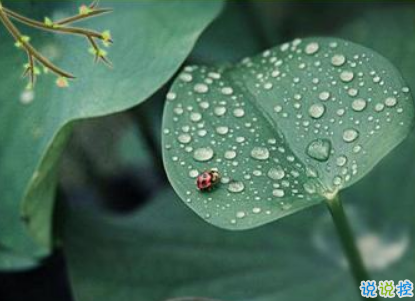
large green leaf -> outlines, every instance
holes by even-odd
[[[172,192],[163,192],[143,209],[129,216],[112,216],[83,202],[74,202],[73,206],[65,211],[65,224],[64,247],[75,298],[79,301],[89,301],[103,299],[110,301],[138,300],[157,301],[180,296],[200,296],[229,301],[284,301],[313,300],[353,301],[358,299],[357,289],[348,270],[328,211],[321,205],[286,219],[249,231],[240,232],[226,231],[213,227],[199,219],[182,205]],[[342,193],[348,215],[364,258],[373,278],[377,280],[391,279],[395,281],[414,278],[415,253],[410,251],[415,247],[413,236],[415,230],[413,192],[413,183],[415,179],[415,134],[401,146],[394,151],[374,169],[372,173]]]
[[[112,14],[83,23],[83,25],[101,30],[110,29],[115,41],[110,50],[110,57],[115,67],[111,70],[101,65],[93,65],[85,40],[64,35],[48,35],[24,29],[32,38],[33,43],[61,67],[74,73],[79,78],[66,89],[60,89],[56,87],[52,76],[39,79],[33,96],[24,91],[25,82],[20,80],[25,54],[14,48],[12,40],[1,27],[0,68],[3,74],[0,84],[0,161],[0,241],[7,246],[25,253],[41,255],[44,251],[34,247],[34,243],[28,236],[27,231],[48,250],[51,244],[51,218],[53,207],[53,194],[56,181],[56,164],[75,120],[108,114],[123,110],[138,104],[150,96],[173,75],[190,51],[201,32],[221,9],[221,1],[192,2],[188,1],[101,1],[101,5],[115,9]],[[31,17],[42,20],[45,15],[56,19],[73,12],[81,2],[52,3],[27,1],[16,4],[7,1],[3,4]],[[25,223],[21,223],[21,215]]]
[[[388,60],[371,50],[348,41],[331,38],[310,38],[303,40],[298,39],[267,51],[253,58],[248,58],[233,67],[221,68],[198,66],[188,67],[179,75],[167,97],[164,116],[163,152],[166,169],[172,185],[181,198],[199,215],[217,226],[232,229],[244,229],[259,226],[320,202],[356,182],[371,170],[380,159],[404,139],[413,126],[414,111],[412,98],[400,74]],[[195,182],[197,175],[204,171],[216,168],[222,176],[221,183],[210,191],[198,191]]]

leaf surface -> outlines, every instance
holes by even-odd
[[[221,1],[207,1],[195,3],[187,1],[101,1],[101,7],[113,7],[113,13],[81,23],[82,25],[100,31],[110,29],[115,42],[109,51],[109,57],[115,67],[110,70],[102,65],[93,65],[93,57],[88,53],[85,39],[62,35],[53,35],[24,28],[24,33],[30,36],[33,43],[41,52],[62,68],[71,71],[78,79],[70,82],[70,86],[65,89],[56,87],[53,76],[39,77],[34,93],[23,90],[27,82],[20,80],[26,58],[24,53],[14,48],[14,42],[1,27],[0,68],[7,76],[3,76],[0,83],[1,94],[0,99],[0,241],[9,248],[28,254],[42,256],[51,248],[51,218],[54,205],[53,197],[57,179],[57,163],[73,126],[74,121],[118,112],[139,104],[150,96],[170,78],[186,58],[200,34],[219,12],[221,8]],[[64,3],[30,2],[18,3],[6,2],[2,4],[41,21],[45,15],[56,20],[71,14],[82,2],[68,1]],[[31,237],[43,245],[43,250],[37,248]]]
[[[166,169],[171,183],[183,201],[202,217],[212,224],[229,229],[246,229],[262,225],[316,204],[358,181],[364,176],[391,150],[407,136],[413,125],[414,110],[412,97],[400,74],[390,62],[372,50],[345,40],[330,38],[308,38],[303,40],[298,39],[266,51],[256,57],[243,59],[241,63],[226,68],[198,66],[186,67],[176,80],[167,97],[164,115],[163,133],[163,152]],[[222,179],[211,191],[198,191],[195,178],[203,172],[216,168]]]

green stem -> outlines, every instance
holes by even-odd
[[[327,199],[326,203],[331,214],[339,237],[350,267],[353,276],[360,296],[360,289],[361,281],[365,281],[371,279],[365,267],[360,253],[356,245],[355,240],[346,215],[343,208],[341,201],[338,194],[332,199]]]

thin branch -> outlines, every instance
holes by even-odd
[[[4,12],[9,16],[14,19],[22,23],[32,27],[52,32],[57,32],[66,34],[70,34],[86,36],[93,37],[102,40],[106,39],[101,33],[91,30],[76,27],[54,26],[49,26],[42,22],[40,22],[16,13],[6,8],[3,8]],[[108,42],[112,43],[112,39],[109,39]]]
[[[14,38],[17,42],[21,43],[22,47],[28,52],[37,60],[56,74],[63,77],[72,79],[76,77],[75,76],[61,69],[48,60],[48,59],[38,52],[29,42],[22,39],[22,35],[18,29],[14,25],[10,20],[4,10],[6,10],[2,7],[0,1],[0,19],[3,23],[9,32]]]
[[[112,9],[109,9],[103,8],[101,9],[96,9],[86,15],[82,15],[80,14],[76,15],[66,18],[62,19],[58,21],[54,22],[57,25],[63,25],[70,24],[88,19],[94,17],[104,14],[112,12]]]
[[[112,64],[105,56],[101,54],[101,51],[99,47],[95,41],[94,40],[94,39],[88,36],[87,37],[88,40],[95,52],[95,62],[99,61],[97,60],[102,60],[108,67],[112,68]]]
[[[29,64],[29,73],[31,86],[33,87],[35,82],[35,65],[33,57],[29,52],[27,52]]]
[[[105,47],[109,43],[113,43],[109,31],[105,31],[102,33],[87,29],[68,26],[64,25],[87,19],[91,17],[111,12],[113,10],[106,8],[101,9],[97,8],[100,0],[95,0],[88,6],[82,6],[78,15],[70,17],[54,22],[45,17],[45,22],[41,22],[19,14],[2,6],[2,2],[0,0],[0,20],[16,41],[16,46],[25,50],[28,57],[28,63],[25,71],[23,75],[30,77],[30,83],[33,88],[37,74],[36,63],[40,62],[46,69],[50,70],[57,75],[63,80],[76,78],[73,75],[61,69],[41,54],[31,45],[28,37],[22,35],[18,28],[14,24],[11,19],[33,28],[39,29],[55,33],[78,35],[86,37],[92,47],[95,58],[95,62],[99,60],[105,63],[107,66],[112,67],[111,63],[106,57],[106,52],[99,47],[95,39],[101,40]]]

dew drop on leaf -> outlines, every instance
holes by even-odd
[[[255,159],[260,160],[267,160],[269,157],[269,151],[267,148],[263,147],[254,147],[251,152],[251,156]]]
[[[338,54],[334,55],[331,59],[331,63],[335,66],[342,66],[346,61],[346,60],[345,56],[340,54]]]
[[[316,139],[311,142],[310,143],[307,148],[307,154],[312,158],[319,161],[323,162],[327,161],[330,155],[331,148],[331,144],[330,140],[326,139]]]
[[[351,71],[344,71],[340,73],[340,79],[344,82],[348,82],[352,81],[354,77],[354,73]]]
[[[243,191],[245,187],[243,183],[244,182],[237,181],[233,181],[228,184],[228,191],[234,193],[239,193]]]
[[[352,102],[352,109],[357,112],[363,111],[366,108],[367,104],[366,100],[362,99],[363,98],[358,98]]]
[[[282,167],[280,166],[276,167],[274,167],[270,168],[267,174],[270,179],[275,180],[280,180],[284,178],[285,177],[285,173]]]
[[[214,156],[214,152],[212,148],[208,147],[203,147],[195,150],[193,156],[196,161],[201,161],[201,162],[205,161],[209,161]]]
[[[349,143],[354,141],[358,138],[359,134],[357,130],[353,129],[346,129],[343,133],[343,139],[344,141]]]
[[[325,106],[322,104],[314,104],[310,106],[309,111],[309,115],[313,118],[317,119],[322,117],[324,115],[325,111]]]

